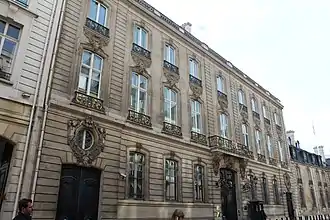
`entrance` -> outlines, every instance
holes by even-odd
[[[230,169],[220,169],[220,174],[221,192],[222,204],[221,202],[222,210],[222,214],[225,218],[227,220],[237,220],[237,211],[236,190],[236,184],[235,180],[236,172]]]
[[[287,205],[289,217],[290,219],[291,220],[295,219],[294,210],[292,198],[292,193],[290,192],[286,192]]]
[[[7,181],[10,164],[11,158],[12,157],[13,145],[9,143],[6,139],[0,137],[0,211],[1,209],[2,204],[6,197],[5,193],[6,183]]]
[[[100,187],[100,179],[101,171],[97,169],[81,167],[73,165],[62,165],[62,171],[60,185],[57,208],[56,220],[98,220],[99,191]]]

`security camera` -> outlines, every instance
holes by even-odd
[[[120,175],[122,179],[126,179],[126,174],[122,173],[119,173],[119,175]]]

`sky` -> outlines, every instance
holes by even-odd
[[[284,121],[286,130],[295,130],[295,138],[299,141],[302,148],[312,152],[315,145],[324,145],[325,154],[330,156],[330,136],[327,132],[330,121],[330,100],[327,89],[330,85],[330,0],[324,0],[231,0],[148,0],[146,1],[179,25],[188,22],[192,23],[192,34],[210,47],[281,100],[284,107]],[[313,133],[313,123],[315,130],[315,137]]]

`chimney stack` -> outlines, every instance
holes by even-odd
[[[289,145],[293,145],[294,146],[296,142],[295,143],[295,138],[294,134],[295,132],[291,130],[287,131],[286,134],[287,140]]]
[[[324,150],[324,146],[320,146],[318,147],[319,153],[320,157],[321,155],[322,161],[324,164],[325,162],[325,157]]]
[[[191,33],[191,29],[192,25],[190,22],[187,22],[183,24],[182,27],[183,29],[184,27],[185,31],[189,32],[190,33]]]
[[[314,148],[313,146],[314,152],[317,156],[318,154],[319,156],[318,148],[316,145]]]

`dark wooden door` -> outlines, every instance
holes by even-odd
[[[12,153],[13,146],[4,139],[1,139],[0,137],[0,211],[3,202],[6,198],[5,192],[6,186],[9,170]]]
[[[237,220],[237,210],[236,191],[235,174],[236,174],[233,170],[227,169],[220,169],[220,179],[221,187],[222,207],[222,214],[225,218],[227,220]]]
[[[292,193],[290,192],[286,192],[287,207],[290,220],[291,220],[295,219],[294,210],[292,198]]]
[[[89,168],[81,167],[73,165],[63,165],[62,170],[58,200],[57,209],[56,220],[98,220],[99,191],[100,187],[100,179],[101,171],[93,168]]]

